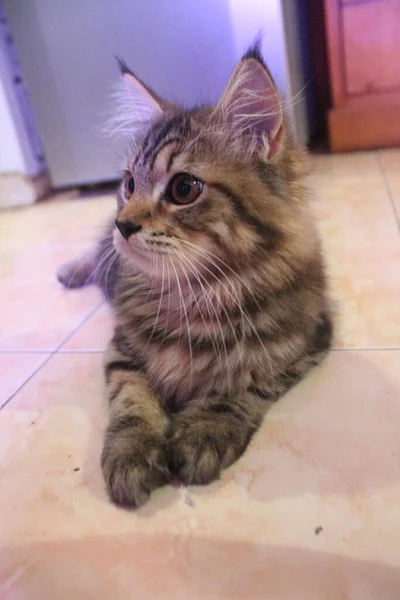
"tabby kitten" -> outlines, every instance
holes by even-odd
[[[133,97],[131,126],[134,148],[126,158],[125,173],[119,192],[116,223],[95,251],[61,269],[59,279],[72,288],[92,280],[105,288],[115,310],[117,325],[106,355],[105,374],[110,414],[100,461],[110,498],[119,505],[138,506],[147,501],[152,490],[176,476],[186,484],[205,484],[219,477],[221,471],[239,458],[260,425],[270,402],[279,398],[325,356],[331,342],[331,324],[320,245],[306,202],[305,158],[288,129],[280,97],[256,43],[240,60],[217,106],[185,110],[164,102],[122,64],[122,73]],[[108,270],[99,267],[113,254]]]

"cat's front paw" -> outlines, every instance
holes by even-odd
[[[127,507],[139,507],[147,501],[152,491],[168,482],[169,478],[167,447],[166,440],[162,437],[138,430],[133,430],[129,433],[125,431],[123,435],[115,433],[110,430],[107,432],[101,459],[101,464],[109,497],[117,505]]]
[[[220,415],[216,417],[212,415],[187,415],[183,414],[177,415],[172,422],[169,447],[171,471],[185,484],[205,484],[219,478],[221,470],[227,467],[237,460],[245,449],[250,438],[235,421]]]

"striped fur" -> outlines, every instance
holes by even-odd
[[[118,198],[118,218],[133,221],[143,227],[126,241],[113,226],[96,251],[62,272],[63,283],[73,274],[72,286],[93,280],[104,289],[115,310],[117,326],[104,363],[110,414],[102,456],[102,466],[110,498],[118,504],[138,506],[146,501],[152,490],[176,475],[186,483],[208,483],[242,454],[270,405],[322,360],[331,343],[331,321],[319,241],[307,205],[306,158],[291,136],[281,109],[280,99],[257,49],[253,49],[240,62],[220,103],[214,108],[207,107],[186,111],[168,105],[152,122],[135,134],[135,152],[127,157],[126,170],[136,178],[133,198],[125,200],[123,183]],[[190,173],[203,182],[202,194],[192,205],[176,206],[166,201],[169,178],[180,172]]]

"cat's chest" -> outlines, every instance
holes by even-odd
[[[225,371],[229,362],[229,355],[223,354],[223,345],[220,339],[219,344],[205,331],[201,337],[195,335],[199,325],[194,318],[189,319],[173,313],[166,321],[164,314],[158,324],[155,319],[152,326],[143,336],[136,330],[133,335],[134,345],[146,362],[148,376],[159,392],[166,397],[175,396],[183,400],[193,396],[194,391],[204,387],[205,382],[223,380]]]
[[[240,328],[236,331],[226,311],[219,314],[214,310],[201,310],[201,305],[185,306],[172,296],[141,302],[135,301],[119,313],[119,323],[131,348],[145,363],[148,376],[153,388],[165,399],[173,398],[178,404],[199,394],[212,392],[225,393],[237,386],[246,387],[249,369],[245,359],[246,349],[240,334]]]

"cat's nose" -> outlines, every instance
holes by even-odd
[[[138,224],[137,224],[131,220],[127,220],[123,221],[117,219],[115,222],[116,227],[118,228],[123,237],[127,240],[128,240],[130,236],[136,233],[140,230],[142,229],[142,225]]]

